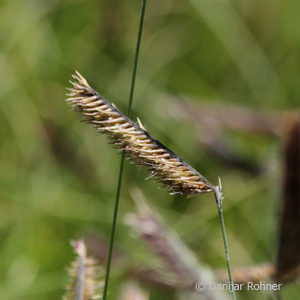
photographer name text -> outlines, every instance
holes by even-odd
[[[196,291],[201,292],[208,290],[213,291],[231,291],[229,292],[236,291],[246,290],[253,291],[278,291],[282,288],[282,284],[276,283],[266,283],[262,282],[256,283],[252,282],[242,283],[210,283],[196,282],[195,287]]]

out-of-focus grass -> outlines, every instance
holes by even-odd
[[[109,236],[120,156],[103,139],[79,120],[64,103],[65,88],[72,72],[77,69],[85,75],[97,90],[124,111],[127,102],[138,21],[139,3],[135,1],[20,1],[8,0],[1,2],[0,17],[0,140],[0,239],[0,290],[2,299],[60,299],[65,281],[65,266],[73,259],[69,240],[87,231],[95,231]],[[244,156],[266,166],[269,171],[257,176],[220,164],[216,158],[197,145],[199,135],[192,123],[173,117],[167,111],[173,109],[165,104],[173,97],[184,97],[196,102],[213,102],[234,103],[258,109],[285,110],[297,107],[300,95],[300,43],[298,14],[300,3],[294,0],[280,1],[166,1],[148,2],[134,104],[134,115],[138,115],[151,133],[194,166],[210,180],[216,182],[218,175],[222,176],[225,196],[224,210],[228,231],[233,266],[263,262],[275,258],[278,206],[280,197],[281,143],[270,138],[257,147],[258,138],[225,137],[236,141],[236,146]],[[178,196],[171,196],[153,182],[143,180],[147,175],[144,171],[126,163],[116,244],[129,253],[133,263],[147,257],[128,233],[122,222],[123,214],[133,209],[128,191],[137,184],[169,223],[204,262],[217,269],[224,266],[221,234],[214,201],[211,195],[197,196],[187,200]],[[116,299],[122,281],[117,275],[119,270],[112,270],[112,299]],[[293,284],[283,290],[283,299],[295,299],[300,287]],[[53,152],[53,145],[67,143],[69,150]],[[253,299],[253,294],[241,293],[238,299]],[[58,130],[49,135],[49,122]],[[254,299],[267,299],[265,294],[257,293]],[[164,295],[155,291],[156,299],[163,299]]]

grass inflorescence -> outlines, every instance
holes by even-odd
[[[67,292],[63,299],[66,300],[78,300],[103,299],[102,294],[104,283],[104,270],[95,259],[87,255],[87,250],[85,244],[82,239],[77,241],[73,241],[72,245],[76,254],[76,257],[68,271],[70,282],[67,287]]]
[[[86,122],[90,124],[99,131],[108,135],[113,144],[124,152],[126,156],[134,161],[138,164],[147,167],[156,178],[165,186],[174,193],[187,194],[194,194],[213,191],[213,185],[206,180],[202,175],[162,144],[151,136],[143,127],[141,123],[137,124],[130,119],[121,112],[112,104],[99,95],[77,71],[73,77],[77,82],[72,82],[73,86],[70,90],[69,98],[67,100],[72,106],[84,116]]]
[[[220,218],[228,273],[230,282],[233,282],[229,257],[229,250],[225,228],[222,203],[223,199],[222,188],[220,179],[218,187],[213,185],[197,171],[161,143],[153,138],[145,129],[141,123],[137,124],[118,110],[116,106],[106,100],[91,87],[83,76],[78,72],[72,76],[76,81],[71,81],[73,87],[68,95],[67,102],[71,104],[74,109],[80,112],[86,122],[94,127],[100,132],[106,134],[115,146],[122,150],[122,157],[120,173],[122,173],[124,160],[124,155],[136,162],[137,164],[145,166],[151,172],[153,176],[173,193],[188,194],[195,194],[213,191],[218,209]],[[118,187],[121,186],[120,177]],[[118,188],[118,197],[120,192],[120,188]],[[233,297],[235,300],[235,294],[233,291]]]

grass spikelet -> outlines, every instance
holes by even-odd
[[[87,252],[85,243],[81,240],[71,242],[77,256],[75,260],[71,265],[68,271],[69,276],[71,280],[70,284],[67,286],[67,290],[66,294],[62,300],[91,300],[102,299],[102,295],[103,283],[104,272],[103,268],[99,266],[93,258],[87,256]]]
[[[146,166],[151,172],[152,176],[154,176],[166,187],[174,193],[187,194],[194,194],[212,191],[214,186],[194,169],[166,147],[152,137],[139,122],[140,126],[127,117],[112,104],[103,98],[91,87],[83,76],[77,72],[73,77],[76,82],[71,82],[73,86],[70,90],[67,101],[69,103],[84,116],[85,121],[90,124],[102,133],[107,134],[115,146],[122,150],[127,156],[138,164]]]
[[[165,282],[178,288],[192,288],[193,293],[195,282],[202,282],[206,287],[215,282],[214,277],[211,270],[202,265],[178,235],[174,231],[169,229],[164,223],[159,215],[152,210],[146,201],[146,199],[140,190],[136,189],[132,194],[134,200],[137,207],[137,213],[128,214],[125,218],[125,222],[149,248],[157,257],[159,257],[163,265],[158,265],[159,269],[156,269],[165,280]],[[212,300],[226,299],[225,294],[206,289],[201,294],[201,299]]]
[[[139,189],[135,189],[132,194],[134,200],[137,207],[137,213],[128,214],[125,221],[130,227],[147,245],[151,250],[154,253],[159,257],[174,275],[177,285],[188,286],[199,280],[198,274],[199,266],[197,260],[174,231],[169,230],[163,223],[162,219],[153,211],[147,203],[143,194]]]

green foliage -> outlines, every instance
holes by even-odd
[[[65,88],[74,70],[79,70],[104,97],[113,101],[122,111],[126,112],[140,7],[137,1],[45,1],[32,0],[20,1],[2,0],[0,6],[0,142],[0,284],[1,298],[8,300],[37,299],[61,299],[66,281],[65,268],[72,259],[72,251],[68,241],[90,231],[97,232],[109,238],[118,173],[120,156],[107,144],[105,139],[78,121],[78,117],[65,104]],[[133,107],[133,117],[139,116],[149,132],[216,184],[218,175],[222,177],[225,198],[224,211],[231,253],[231,264],[237,266],[275,260],[277,243],[278,205],[281,193],[281,141],[271,136],[249,138],[230,132],[221,136],[223,140],[235,146],[239,155],[252,164],[258,164],[264,168],[264,172],[254,175],[245,170],[222,163],[199,143],[202,135],[192,120],[185,119],[172,103],[181,98],[195,105],[220,103],[241,105],[258,110],[274,111],[294,109],[298,105],[300,93],[299,15],[300,3],[294,0],[280,1],[191,1],[165,0],[148,2]],[[212,195],[202,195],[185,199],[180,196],[171,196],[154,182],[144,180],[148,173],[126,162],[121,199],[116,244],[128,254],[132,264],[149,264],[149,258],[141,243],[132,238],[121,220],[124,214],[134,209],[130,196],[131,189],[137,184],[160,213],[204,263],[216,268],[224,267],[224,256],[217,212]],[[113,268],[110,300],[117,299],[122,273]],[[294,299],[300,291],[296,284],[292,284],[282,291],[283,299]],[[155,300],[164,299],[165,292],[155,288]],[[253,299],[253,293],[238,293],[238,299]],[[268,299],[265,293],[257,293],[254,299]]]

